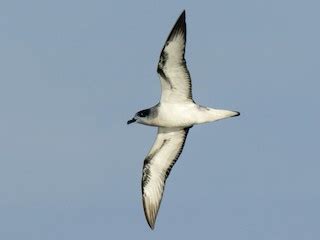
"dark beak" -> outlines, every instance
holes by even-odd
[[[135,122],[137,120],[134,118],[130,119],[132,120],[127,121],[127,124],[130,124]]]

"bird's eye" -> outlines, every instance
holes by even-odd
[[[139,114],[136,114],[140,117],[147,117],[149,115],[150,111],[150,109],[145,109],[147,110],[143,110],[137,113]]]

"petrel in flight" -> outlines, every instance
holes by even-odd
[[[239,116],[240,112],[211,108],[202,106],[195,103],[192,97],[192,89],[191,78],[184,58],[186,41],[186,34],[185,11],[183,11],[170,33],[161,52],[157,70],[161,84],[161,93],[160,102],[151,108],[137,112],[132,119],[126,123],[129,124],[136,122],[141,124],[158,127],[158,132],[154,143],[150,151],[144,160],[142,175],[142,193],[143,205],[146,219],[151,229],[154,229],[156,219],[164,191],[166,180],[173,166],[181,154],[189,129],[194,125],[204,123],[211,122],[230,117]]]

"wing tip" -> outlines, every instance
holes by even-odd
[[[158,212],[160,205],[159,207],[154,209],[154,206],[150,206],[150,204],[147,204],[146,201],[148,201],[144,196],[143,199],[143,207],[145,215],[146,220],[151,230],[154,230],[155,226],[155,224]],[[145,205],[149,205],[148,207]]]
[[[154,230],[155,226],[155,221],[151,222],[152,221],[149,221],[148,217],[147,220],[149,226],[151,230]]]
[[[174,39],[174,37],[178,34],[183,34],[184,40],[186,39],[186,20],[185,22],[186,16],[186,12],[187,11],[183,10],[173,27],[168,37],[167,41]]]
[[[179,18],[183,17],[181,18],[185,19],[186,11],[185,9],[184,9],[181,14]]]

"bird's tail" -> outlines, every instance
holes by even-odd
[[[220,109],[216,109],[205,107],[200,107],[201,109],[201,111],[198,118],[198,122],[196,123],[202,123],[211,122],[227,118],[232,117],[239,116],[240,114],[239,112],[235,111],[226,110]]]

